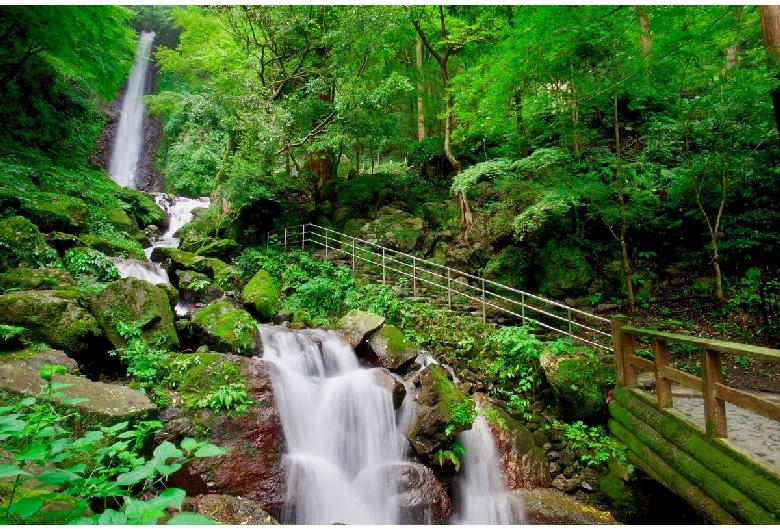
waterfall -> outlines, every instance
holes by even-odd
[[[485,524],[525,524],[524,510],[521,500],[506,490],[503,477],[498,464],[498,454],[490,432],[490,427],[481,413],[475,421],[472,429],[461,433],[458,438],[465,450],[462,465],[461,476],[455,481],[454,498],[456,515],[453,522],[470,525]]]
[[[322,330],[290,331],[282,327],[260,325],[259,329],[263,342],[263,359],[272,362],[277,369],[271,377],[287,444],[288,488],[284,522],[303,524],[398,524],[399,512],[395,496],[398,489],[398,480],[393,467],[403,461],[407,442],[397,427],[390,391],[378,385],[376,369],[361,368],[353,350],[334,335]]]
[[[112,179],[121,186],[136,189],[137,165],[143,142],[143,130],[142,125],[145,112],[145,106],[141,97],[146,93],[147,85],[148,59],[150,54],[155,33],[145,31],[141,33],[139,45],[123,101],[119,122],[114,140],[109,170]]]

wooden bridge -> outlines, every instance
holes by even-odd
[[[712,522],[718,524],[777,524],[780,520],[780,467],[769,464],[729,439],[727,404],[749,411],[767,423],[780,422],[780,405],[762,397],[723,384],[723,354],[746,356],[763,361],[780,362],[780,350],[705,339],[626,326],[626,317],[613,317],[613,337],[617,382],[608,423],[610,434],[628,447],[628,461],[686,500]],[[678,385],[701,393],[704,424],[703,429],[688,417],[673,409],[672,385]],[[670,346],[675,344],[699,348],[701,378],[670,367]],[[655,375],[655,391],[651,393],[638,388],[638,375],[641,370]],[[650,350],[640,357],[639,348],[648,342]],[[776,460],[780,464],[780,449],[774,449]]]

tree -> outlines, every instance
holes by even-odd
[[[759,9],[764,44],[766,52],[768,66],[771,74],[779,79],[778,68],[780,68],[780,6],[776,5],[761,5]],[[773,103],[776,127],[778,131],[778,138],[780,141],[780,87],[772,90],[771,94]]]

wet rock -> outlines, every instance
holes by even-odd
[[[552,481],[551,486],[565,493],[570,493],[574,491],[578,488],[580,484],[580,480],[577,478],[567,478],[564,474],[560,474]]]
[[[66,289],[75,287],[76,283],[74,279],[65,271],[57,269],[41,269],[20,268],[9,270],[8,272],[0,274],[0,292],[11,289],[20,290],[49,290]]]
[[[275,325],[280,325],[284,322],[293,322],[295,316],[294,312],[288,311],[283,311],[274,316],[272,323]]]
[[[265,511],[259,502],[246,498],[228,495],[207,494],[186,498],[182,504],[182,511],[199,513],[211,519],[219,524],[228,525],[279,525],[278,521]]]
[[[385,318],[381,316],[368,312],[357,310],[352,310],[338,321],[336,328],[336,332],[339,337],[350,344],[353,349],[357,349],[368,337],[372,333],[380,328],[385,323]]]
[[[544,444],[548,442],[547,436],[545,430],[539,429],[533,432],[533,438],[534,444],[541,448]]]
[[[416,358],[419,352],[417,348],[394,326],[390,325],[383,325],[379,330],[372,334],[369,341],[367,351],[362,358],[371,365],[396,370]]]
[[[242,298],[248,309],[254,313],[261,322],[270,322],[278,311],[280,306],[278,290],[275,282],[267,272],[261,269],[253,277],[245,287],[242,293]]]
[[[45,256],[47,252],[51,253],[55,252],[46,243],[37,226],[24,217],[16,216],[0,221],[0,272],[17,267],[36,267],[40,256]]]
[[[575,455],[573,451],[569,448],[564,448],[566,449],[561,450],[558,461],[561,466],[565,467],[573,465],[575,461]]]
[[[609,512],[596,510],[592,507],[583,504],[573,498],[553,489],[536,489],[531,491],[518,490],[513,493],[519,497],[524,504],[527,524],[536,525],[574,525],[619,524]]]
[[[401,406],[406,395],[406,389],[402,381],[397,379],[386,369],[378,369],[376,372],[378,383],[381,386],[391,392],[393,400],[393,405],[395,410],[398,410]]]
[[[202,342],[218,351],[223,351],[240,355],[251,355],[253,343],[258,335],[257,323],[251,315],[242,309],[237,308],[227,301],[218,301],[196,312],[192,319],[190,329],[195,335],[200,336]]]
[[[64,351],[49,349],[38,350],[35,348],[31,348],[10,355],[6,358],[8,362],[3,361],[3,364],[11,364],[18,367],[32,370],[37,373],[43,366],[48,364],[64,366],[67,374],[76,376],[80,375],[79,367],[76,361],[66,355]]]
[[[400,512],[399,524],[412,524],[417,525],[430,524],[443,525],[452,515],[452,503],[430,468],[418,463],[405,463],[393,466],[392,472],[397,473],[399,481],[399,491],[396,497]]]

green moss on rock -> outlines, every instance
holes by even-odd
[[[483,276],[488,279],[517,288],[521,289],[527,286],[527,271],[531,263],[529,258],[523,250],[510,244],[502,252],[490,259],[483,269]]]
[[[197,312],[192,319],[192,324],[196,331],[203,335],[202,341],[207,345],[218,350],[241,355],[250,355],[253,342],[258,333],[256,320],[244,310],[236,308],[229,303],[224,301],[212,304]]]
[[[20,216],[16,216],[0,221],[0,272],[17,267],[33,267],[45,264],[52,255],[56,256],[54,250],[47,246],[45,241],[37,227],[26,218]]]
[[[54,193],[41,193],[28,193],[20,197],[19,204],[23,214],[44,231],[59,231],[77,233],[85,227],[86,219],[86,205],[83,200],[65,195]]]
[[[274,281],[271,277],[269,273],[261,269],[253,277],[245,287],[242,293],[242,297],[245,303],[250,306],[261,321],[270,321],[278,311],[280,307],[278,290]]]
[[[65,271],[57,269],[41,269],[19,268],[10,270],[8,272],[0,274],[0,292],[11,290],[44,290],[65,289],[75,287],[76,283],[74,279]]]
[[[82,244],[88,247],[99,251],[109,256],[114,256],[144,260],[146,259],[145,252],[138,242],[129,237],[120,237],[109,239],[105,237],[93,234],[84,234],[79,237]]]
[[[376,332],[371,337],[368,343],[368,356],[372,364],[386,368],[395,370],[417,357],[418,349],[395,326],[389,325],[384,325]]]
[[[194,353],[192,354],[180,354],[174,362],[184,368],[177,380],[178,384],[178,392],[186,409],[193,409],[198,408],[198,401],[222,386],[243,382],[238,367],[240,357],[215,353]]]
[[[109,223],[117,230],[121,232],[131,233],[137,231],[138,227],[136,224],[124,210],[118,209],[105,209],[103,211]]]
[[[555,240],[551,240],[540,252],[538,260],[542,268],[542,273],[539,279],[539,292],[554,298],[574,297],[587,294],[589,285],[595,277],[595,273],[592,267],[588,262],[582,250],[572,244]]]

